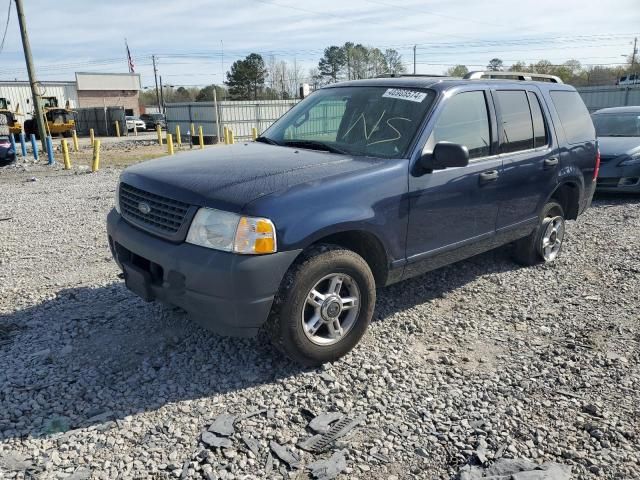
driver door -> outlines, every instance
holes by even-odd
[[[486,90],[463,91],[445,99],[436,111],[432,130],[424,149],[424,153],[430,153],[438,142],[445,141],[464,145],[469,149],[469,166],[438,170],[418,176],[411,174],[409,178],[410,210],[406,253],[408,261],[404,276],[412,276],[472,255],[487,249],[494,236],[498,209],[498,189],[502,172],[502,160],[493,155],[495,147],[495,124],[493,107]]]

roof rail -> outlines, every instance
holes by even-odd
[[[497,71],[473,71],[466,74],[463,78],[472,80],[483,79],[509,79],[523,81],[539,81],[555,83],[564,83],[558,76],[552,75],[527,72]]]
[[[447,75],[437,74],[419,74],[397,73],[392,73],[390,74],[384,74],[378,77],[379,78],[390,78],[413,77],[423,77],[427,78],[434,77],[443,78],[448,77]]]

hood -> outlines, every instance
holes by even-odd
[[[602,157],[616,157],[625,154],[631,155],[637,151],[640,151],[640,137],[598,137],[598,144]]]
[[[239,212],[244,205],[260,197],[290,188],[298,184],[372,168],[376,165],[385,164],[383,160],[365,157],[354,157],[298,148],[290,148],[250,142],[231,146],[210,148],[144,162],[127,168],[122,175],[122,181],[143,190],[194,205],[211,207],[229,211]]]

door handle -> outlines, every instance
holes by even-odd
[[[544,160],[543,165],[544,163],[544,168],[547,169],[552,168],[558,165],[559,161],[558,162],[558,158],[552,157],[553,158],[548,158]]]
[[[491,171],[487,171],[480,174],[480,183],[482,184],[495,181],[498,179],[499,174],[497,170],[489,170]]]

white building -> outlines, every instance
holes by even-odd
[[[67,106],[72,109],[87,107],[108,107],[119,106],[124,108],[127,115],[139,115],[139,93],[141,86],[139,74],[97,73],[76,73],[76,81],[47,81],[39,82],[39,92],[42,97],[55,97],[60,107]],[[0,98],[6,98],[10,103],[10,109],[25,114],[25,119],[30,118],[33,110],[32,92],[28,81],[0,81]]]

